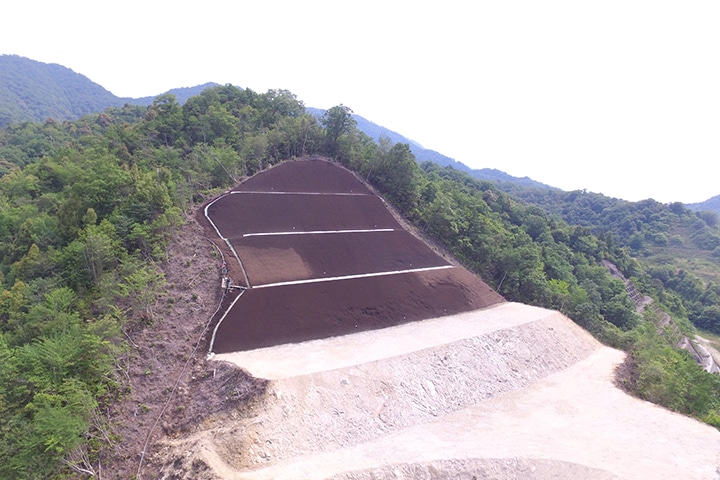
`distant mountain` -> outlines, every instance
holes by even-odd
[[[720,195],[717,195],[703,202],[690,204],[686,204],[685,207],[691,210],[696,211],[714,211],[720,215]]]
[[[75,119],[85,114],[101,111],[109,107],[122,105],[128,100],[119,98],[99,85],[94,83],[86,77],[60,65],[39,62],[15,55],[0,55],[0,126],[23,121],[43,121],[50,117],[60,120]]]
[[[0,127],[12,123],[27,121],[43,121],[50,117],[59,120],[73,120],[90,113],[100,112],[110,107],[118,107],[127,103],[135,105],[151,105],[156,96],[152,96],[135,99],[127,97],[118,97],[86,77],[58,64],[49,64],[14,55],[0,55]],[[216,84],[208,83],[194,87],[173,89],[168,92],[174,94],[178,102],[182,104],[189,98]]]
[[[470,175],[481,180],[492,181],[501,185],[506,184],[518,185],[523,187],[561,191],[559,188],[555,187],[539,182],[528,177],[515,177],[497,169],[483,168],[485,169],[473,170],[470,171]]]
[[[177,102],[182,105],[190,98],[199,94],[208,88],[209,88],[221,85],[213,82],[209,82],[204,84],[192,87],[185,87],[172,89],[165,93],[171,94],[175,96]],[[157,96],[142,97],[133,100],[129,103],[148,106],[151,105]]]
[[[150,106],[157,96],[151,96],[139,98],[118,97],[86,77],[58,64],[49,64],[14,55],[0,55],[0,127],[12,123],[27,121],[43,121],[50,117],[59,120],[72,120],[87,114],[100,112],[110,107],[117,107],[126,104]],[[358,128],[377,142],[382,135],[388,138],[394,143],[408,143],[418,162],[428,161],[468,173],[478,179],[537,188],[554,188],[526,177],[517,178],[495,169],[473,170],[464,164],[437,152],[425,148],[417,142],[409,139],[398,133],[376,124],[358,115],[354,115]],[[174,95],[178,103],[183,104],[191,97],[219,84],[210,82],[198,86],[172,89],[166,92]],[[325,110],[307,107],[308,112],[319,118]]]

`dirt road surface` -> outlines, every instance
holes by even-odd
[[[412,478],[419,472],[425,472],[425,478],[462,478],[460,474],[474,475],[478,478],[641,479],[716,478],[720,437],[714,429],[628,396],[616,389],[612,383],[613,367],[622,360],[622,352],[603,347],[581,362],[537,382],[525,389],[497,396],[480,404],[441,416],[430,423],[407,428],[379,440],[337,450],[306,455],[263,469],[225,478],[252,479],[343,478]]]
[[[622,352],[602,346],[570,320],[559,313],[518,304],[504,304],[476,312],[478,316],[467,314],[359,334],[355,340],[316,340],[303,356],[302,345],[273,347],[233,361],[255,373],[273,377],[266,395],[252,407],[209,422],[193,436],[166,444],[169,449],[186,452],[222,479],[394,479],[398,478],[557,479],[717,479],[720,462],[720,432],[704,424],[629,396],[613,385],[614,368],[625,358]],[[298,357],[297,365],[286,359],[291,354]]]

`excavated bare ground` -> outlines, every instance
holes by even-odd
[[[243,294],[218,330],[213,350],[216,354],[248,350],[286,343],[294,343],[376,329],[485,307],[488,305],[475,292],[487,286],[474,276],[460,268],[428,272],[371,278],[350,279],[317,284],[304,284],[249,290]]]
[[[708,426],[629,396],[614,386],[614,370],[625,354],[602,346],[573,322],[559,313],[508,302],[489,309],[343,337],[345,349],[375,344],[367,362],[359,356],[348,362],[329,340],[315,340],[307,353],[323,363],[305,370],[289,361],[274,372],[265,394],[247,408],[208,421],[196,434],[166,443],[165,453],[182,452],[184,464],[203,464],[221,479],[395,479],[399,478],[516,479],[717,479],[720,462],[720,432]],[[262,350],[265,359],[221,356],[259,373],[291,346],[280,346]],[[427,339],[396,356],[391,338],[399,345],[416,342],[421,334]],[[167,463],[163,475],[180,474]]]
[[[249,237],[238,241],[231,239],[245,267],[252,285],[258,285],[315,278],[326,278],[365,274],[384,271],[398,271],[443,266],[448,264],[418,239],[405,230],[396,231],[365,232],[350,234],[339,234],[257,237]]]
[[[134,390],[121,419],[130,435],[115,449],[126,461],[108,462],[101,478],[131,478],[144,440],[176,380],[180,379],[176,393],[149,444],[140,478],[194,478],[198,479],[283,478],[385,479],[397,478],[522,479],[575,479],[718,478],[720,435],[715,429],[626,395],[613,385],[614,369],[623,360],[623,353],[601,346],[575,324],[558,313],[505,302],[443,318],[413,322],[360,333],[215,356],[225,361],[208,361],[191,355],[193,345],[217,300],[217,259],[191,225],[171,254],[167,273],[174,279],[170,291],[183,305],[166,304],[167,314],[148,331],[129,332],[138,347],[130,374]],[[307,178],[318,192],[327,183],[322,175]],[[183,360],[192,358],[190,370],[181,375]],[[232,278],[240,278],[239,266],[229,265]],[[154,351],[158,340],[167,341],[162,350]],[[153,375],[142,373],[149,364]],[[306,175],[301,167],[294,175]],[[253,375],[275,379],[268,382]],[[226,257],[231,252],[221,244]]]
[[[180,230],[168,248],[168,259],[162,267],[167,283],[162,294],[153,307],[153,319],[128,325],[125,330],[130,350],[117,362],[123,391],[118,400],[109,407],[106,413],[110,420],[108,438],[113,442],[99,453],[98,478],[115,479],[131,479],[140,470],[140,478],[155,478],[154,474],[142,475],[157,469],[150,461],[158,439],[193,429],[210,415],[235,407],[264,392],[266,383],[228,364],[208,366],[205,360],[210,333],[205,328],[221,300],[219,280],[220,257],[200,227],[191,219]],[[144,449],[148,453],[143,467],[140,462]],[[200,349],[194,351],[200,340]]]

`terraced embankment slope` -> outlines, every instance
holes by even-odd
[[[208,235],[215,235],[225,246],[228,271],[234,283],[244,288],[241,299],[237,290],[227,297],[226,313],[216,330],[211,350],[216,353],[227,353],[343,335],[478,309],[503,302],[503,298],[482,281],[461,266],[452,264],[402,226],[384,203],[350,172],[328,161],[316,159],[286,162],[256,175],[226,194],[212,201],[202,210],[199,220],[207,226]]]

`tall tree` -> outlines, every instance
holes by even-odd
[[[339,141],[342,136],[351,132],[356,126],[356,122],[352,117],[353,111],[348,107],[341,104],[331,108],[324,113],[321,119],[321,123],[325,129],[325,145],[326,153],[332,157],[336,157],[339,150]]]

